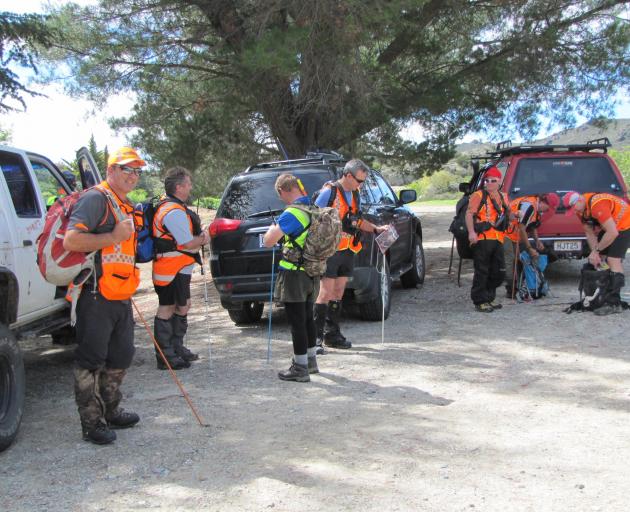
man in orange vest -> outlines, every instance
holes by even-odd
[[[508,239],[504,244],[504,248],[506,275],[506,290],[508,298],[513,296],[513,285],[516,279],[515,274],[516,264],[514,260],[518,261],[518,255],[523,251],[527,251],[534,262],[538,257],[539,251],[543,251],[545,247],[538,237],[538,228],[542,223],[553,215],[560,203],[560,197],[555,193],[549,193],[520,197],[510,202],[511,222],[505,235]],[[530,235],[533,239],[534,245],[529,241]]]
[[[360,203],[358,190],[363,182],[367,179],[369,170],[365,163],[358,159],[352,159],[345,164],[342,178],[335,182],[325,184],[315,202],[318,207],[332,206],[337,209],[342,223],[342,237],[336,253],[328,259],[325,273],[321,278],[319,292],[314,309],[314,316],[317,333],[317,344],[322,346],[322,340],[329,347],[344,349],[352,348],[351,342],[346,339],[341,332],[339,324],[341,309],[341,303],[348,277],[352,276],[354,265],[354,255],[361,250],[360,231],[377,234],[387,229],[389,226],[377,226],[366,220],[361,218]]]
[[[96,252],[94,273],[83,286],[76,307],[76,334],[78,346],[75,352],[75,367],[74,372],[75,396],[82,425],[83,439],[96,444],[109,444],[117,438],[114,429],[133,427],[140,419],[136,413],[124,411],[119,405],[122,398],[120,387],[134,355],[134,326],[132,309],[130,300],[139,283],[139,271],[135,264],[136,232],[135,227],[141,219],[135,219],[134,208],[127,196],[136,186],[145,162],[133,148],[123,147],[109,156],[106,180],[86,192],[78,201],[73,209],[64,241],[64,248],[69,251]],[[129,216],[124,221],[116,220],[125,215]]]
[[[603,262],[602,255],[611,270],[611,282],[606,295],[606,303],[593,312],[599,316],[622,312],[621,299],[621,290],[625,284],[624,270],[622,261],[630,244],[630,206],[623,198],[607,193],[581,193],[570,191],[563,196],[563,203],[567,210],[566,215],[576,215],[582,224],[591,252],[588,257],[588,261],[596,268],[600,267]]]
[[[498,190],[501,184],[502,175],[498,168],[490,167],[484,174],[484,189],[474,192],[469,199],[469,205],[465,217],[469,240],[473,250],[474,272],[471,293],[471,298],[477,311],[487,313],[499,309],[503,306],[495,301],[496,295],[496,288],[502,284],[505,276],[505,267],[503,247],[504,233],[508,226],[509,220],[509,209],[507,205],[507,196]]]
[[[170,365],[175,370],[190,367],[190,362],[199,359],[197,355],[184,346],[184,338],[187,332],[187,314],[191,305],[190,294],[190,285],[192,272],[195,263],[201,263],[198,252],[201,247],[209,242],[208,230],[202,230],[199,217],[187,207],[186,202],[189,198],[192,188],[191,172],[182,167],[175,167],[167,170],[164,182],[166,196],[160,202],[154,215],[153,232],[156,254],[152,275],[155,290],[159,299],[159,305],[154,321],[154,331],[155,337]],[[166,365],[156,350],[157,369],[167,369]]]

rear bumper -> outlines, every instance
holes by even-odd
[[[541,242],[544,244],[547,249],[551,249],[560,259],[581,259],[587,257],[590,252],[586,237],[582,235],[583,236],[555,237],[539,237]],[[576,250],[573,246],[575,242],[579,242],[580,248]]]

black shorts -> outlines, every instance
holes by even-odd
[[[630,246],[630,229],[626,229],[628,230],[620,231],[617,237],[610,246],[600,251],[600,254],[615,258],[624,258],[627,250]],[[601,240],[605,233],[602,229],[598,236],[598,240]]]
[[[355,253],[348,249],[344,250],[338,251],[331,257],[327,261],[326,266],[326,270],[323,277],[327,278],[348,277],[352,276],[354,267],[354,259]]]
[[[190,298],[190,290],[191,274],[178,273],[173,280],[166,286],[153,285],[159,299],[159,305],[164,306],[176,305],[179,306],[185,306]]]

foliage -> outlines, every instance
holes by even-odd
[[[609,150],[609,153],[617,165],[624,178],[624,180],[627,186],[630,187],[630,147],[622,150]]]
[[[194,200],[194,204],[197,205],[197,204],[201,207],[215,210],[218,209],[221,199],[218,197],[206,196],[208,197],[203,197],[199,198],[198,202]]]
[[[2,143],[7,144],[11,142],[12,137],[12,133],[10,129],[2,128],[4,127],[0,126],[0,143]]]
[[[138,104],[127,118],[118,120],[115,125],[138,128],[134,143],[150,154],[159,168],[177,163],[196,170],[196,180],[209,190],[247,163],[274,156],[276,143],[290,156],[297,156],[314,147],[336,149],[384,165],[403,165],[416,175],[435,169],[452,155],[452,141],[465,131],[491,128],[498,134],[513,126],[525,140],[538,131],[543,119],[563,125],[573,125],[576,113],[591,118],[611,113],[613,96],[628,88],[628,25],[621,15],[625,0],[518,0],[506,1],[456,0],[338,0],[253,2],[249,0],[100,0],[98,6],[83,8],[70,4],[58,10],[49,25],[62,33],[49,57],[68,65],[74,76],[70,91],[101,101],[110,94],[128,90],[138,94]],[[399,129],[411,121],[421,124],[427,140],[417,145],[401,139]]]
[[[34,61],[38,54],[37,44],[46,48],[50,47],[54,32],[51,28],[45,24],[45,18],[38,15],[30,14],[20,15],[8,12],[0,12],[0,112],[15,110],[15,102],[19,103],[22,107],[26,107],[23,97],[26,94],[35,96],[40,94],[27,88],[21,81],[12,67],[17,66],[24,67],[37,74],[38,69]]]
[[[136,188],[127,194],[128,199],[135,204],[146,201],[149,196],[147,191],[141,188]]]

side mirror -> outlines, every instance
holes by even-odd
[[[462,183],[460,183],[458,188],[460,192],[465,193],[463,194],[468,194],[470,189],[470,183],[464,182]]]
[[[411,189],[404,189],[400,191],[399,196],[401,204],[405,204],[410,203],[416,201],[417,197],[417,194],[415,190]]]

